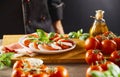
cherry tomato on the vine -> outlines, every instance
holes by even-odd
[[[102,41],[101,44],[101,48],[103,53],[106,54],[110,55],[111,53],[117,49],[117,45],[115,41],[113,40],[106,39]]]
[[[111,61],[119,66],[120,66],[120,50],[115,50],[117,51],[113,51],[110,56],[110,61]]]
[[[98,65],[102,68],[102,71],[104,71],[108,70],[108,64],[114,63],[110,61],[105,61],[102,63]]]
[[[92,50],[88,50],[85,55],[85,60],[88,64],[92,65],[90,64],[94,64],[94,65],[98,62],[102,62],[100,61],[104,60],[104,57],[101,51],[102,50],[96,50],[90,49]]]
[[[85,48],[86,50],[93,49],[100,49],[100,41],[97,39],[93,37],[89,37],[91,38],[86,39],[85,44]]]
[[[116,42],[117,46],[117,50],[120,50],[120,37],[116,37],[118,38],[114,38],[112,39]]]
[[[90,72],[94,70],[98,71],[102,71],[102,68],[100,66],[96,65],[91,65],[93,66],[89,66],[87,69],[86,73],[86,77],[92,77],[90,73]]]

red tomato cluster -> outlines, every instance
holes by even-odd
[[[104,34],[95,36],[96,37],[88,37],[90,38],[86,39],[85,44],[85,48],[87,51],[85,55],[85,59],[86,63],[87,63],[91,66],[87,69],[86,73],[86,77],[91,77],[91,75],[89,73],[90,71],[95,70],[104,71],[108,69],[107,66],[108,64],[113,63],[118,64],[116,65],[120,66],[120,38],[116,36],[113,32],[109,31],[110,32],[105,32]],[[104,55],[107,55],[109,57],[108,60],[109,61],[103,61],[105,60]]]
[[[93,63],[94,65],[95,63],[94,59],[95,60],[98,61],[102,60],[102,57],[100,56],[104,56],[102,54],[110,56],[110,60],[120,65],[118,62],[120,62],[120,56],[118,51],[120,50],[120,38],[116,36],[113,32],[109,31],[110,32],[106,32],[101,35],[98,35],[94,37],[89,37],[91,38],[86,39],[85,44],[85,49],[87,50],[86,54],[85,58],[86,56],[86,62],[89,64]],[[117,58],[117,60],[113,59],[116,58]],[[95,52],[96,50],[97,52],[98,53]],[[99,54],[98,52],[99,50]],[[93,55],[95,56],[92,56]],[[93,60],[90,60],[91,59]]]
[[[93,49],[100,49],[103,54],[105,54],[110,55],[113,51],[118,50],[120,49],[120,38],[116,36],[113,32],[109,31],[110,32],[105,32],[105,33],[101,35],[96,35],[98,36],[88,38],[85,42],[85,46],[86,50]]]

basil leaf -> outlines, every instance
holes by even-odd
[[[37,29],[37,33],[39,37],[40,38],[38,39],[44,43],[48,43],[50,41],[46,34],[43,30],[39,29]]]
[[[89,73],[93,76],[91,77],[106,77],[103,72],[97,71],[92,71]]]
[[[55,36],[55,32],[50,32],[48,35],[48,37],[49,39]]]
[[[77,33],[75,32],[71,32],[68,34],[69,38],[77,38]]]
[[[0,69],[4,68],[4,66],[11,66],[11,59],[14,53],[3,53],[5,54],[1,54],[0,57]]]
[[[111,72],[108,70],[103,72],[106,77],[113,77]]]
[[[118,74],[120,74],[120,68],[115,64],[108,64],[108,69],[112,74],[114,77],[118,77]]]

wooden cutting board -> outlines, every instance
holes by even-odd
[[[84,48],[84,41],[78,39],[74,39],[72,40],[76,43],[76,47],[72,50],[67,52],[55,54],[40,54],[34,57],[35,58],[39,58],[43,60],[45,64],[46,63],[85,63],[85,54],[86,52]],[[18,42],[19,38],[20,38],[24,35],[4,35],[3,38],[2,44],[3,46]],[[14,61],[18,60],[22,58],[27,58],[30,56],[22,56],[24,57],[15,58],[11,59]]]

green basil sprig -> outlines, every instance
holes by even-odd
[[[4,68],[6,65],[7,67],[11,66],[11,58],[12,58],[14,53],[2,53],[4,54],[0,54],[0,69]]]

